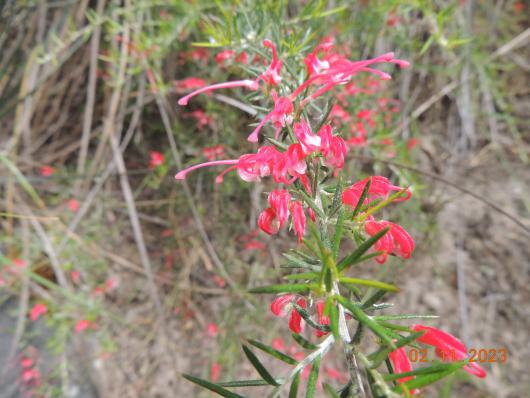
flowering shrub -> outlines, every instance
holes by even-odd
[[[330,396],[354,396],[368,386],[375,396],[392,397],[417,394],[419,389],[461,368],[478,377],[485,377],[485,371],[475,363],[469,363],[465,346],[453,336],[428,326],[416,325],[408,328],[394,321],[423,317],[419,315],[379,316],[375,314],[387,305],[379,303],[386,293],[398,291],[398,287],[381,281],[355,278],[346,275],[359,263],[373,259],[382,264],[391,256],[408,260],[414,249],[414,240],[401,225],[378,218],[378,213],[387,206],[409,200],[412,194],[409,188],[394,185],[384,176],[372,176],[358,181],[343,171],[349,146],[336,127],[350,117],[342,107],[321,100],[342,88],[340,98],[357,95],[360,89],[352,79],[358,75],[369,74],[381,80],[391,79],[390,74],[376,68],[383,64],[395,64],[404,69],[409,63],[388,53],[363,61],[351,61],[339,52],[331,38],[324,38],[304,59],[290,65],[300,69],[287,73],[282,69],[283,61],[274,43],[266,39],[261,44],[272,52],[270,61],[256,78],[203,85],[180,99],[178,103],[183,106],[197,95],[227,88],[242,88],[263,93],[263,98],[269,100],[272,110],[264,116],[248,137],[248,141],[256,143],[262,141],[255,152],[243,154],[236,159],[218,159],[224,152],[210,149],[205,154],[207,162],[190,166],[176,174],[176,179],[185,179],[190,172],[205,167],[228,166],[215,179],[220,184],[227,173],[234,170],[245,182],[254,182],[270,176],[275,186],[268,194],[268,207],[264,208],[257,221],[260,229],[268,235],[277,235],[284,229],[291,229],[298,238],[298,248],[285,255],[289,270],[302,270],[285,276],[289,283],[253,288],[251,293],[277,294],[269,308],[276,317],[288,317],[288,325],[296,342],[311,353],[293,358],[280,350],[283,345],[276,342],[276,348],[251,340],[250,345],[294,367],[285,377],[272,376],[249,347],[243,346],[243,351],[262,379],[215,384],[189,375],[184,377],[225,397],[241,397],[226,388],[231,387],[269,385],[274,388],[271,397],[279,396],[283,388],[290,384],[290,397],[296,396],[301,376],[310,372],[306,388],[307,397],[313,396],[318,383],[320,364],[334,343],[343,345],[349,369],[348,380],[338,388],[323,385]],[[425,368],[413,369],[405,350],[406,346],[419,343],[434,346],[438,357],[451,363],[437,363]],[[366,138],[365,125],[375,129],[375,111],[364,109],[355,116],[362,138]],[[360,350],[362,337],[371,332],[380,347],[369,354]],[[215,58],[222,65],[236,58],[234,51],[224,51]],[[352,236],[358,247],[350,253],[342,255]],[[312,332],[319,343],[311,343],[301,335]],[[395,105],[392,99],[379,99],[379,106]],[[274,134],[268,135],[264,132],[270,123]],[[379,370],[385,362],[389,374],[384,374]],[[299,83],[293,77],[305,74],[305,79]],[[319,108],[323,101],[327,106],[327,111]],[[212,377],[215,381],[219,375],[212,371]]]

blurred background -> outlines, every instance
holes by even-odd
[[[431,323],[461,337],[470,348],[508,349],[507,362],[486,364],[488,378],[478,381],[460,373],[421,393],[426,397],[529,397],[530,311],[529,181],[530,61],[529,3],[524,1],[502,0],[305,1],[1,0],[0,15],[0,397],[211,397],[180,377],[182,372],[213,380],[257,377],[240,350],[241,338],[254,338],[295,353],[285,323],[274,319],[268,311],[269,297],[247,295],[246,288],[281,279],[282,252],[297,245],[289,234],[271,238],[256,230],[257,216],[266,203],[267,182],[248,184],[231,175],[215,185],[216,170],[203,169],[181,184],[172,177],[184,166],[209,160],[233,158],[256,149],[245,139],[270,104],[257,104],[249,94],[237,89],[196,98],[186,107],[177,106],[178,97],[207,83],[255,77],[270,54],[259,44],[266,38],[275,42],[288,62],[298,62],[327,36],[351,59],[362,59],[393,51],[413,67],[393,71],[390,82],[361,76],[347,99],[338,95],[331,115],[351,146],[347,168],[353,181],[375,173],[412,187],[413,199],[388,216],[404,225],[416,241],[415,254],[406,264],[394,260],[386,269],[375,263],[359,268],[359,276],[389,273],[403,291],[388,298],[398,311],[441,315]],[[340,355],[329,354],[321,377],[337,385],[344,381],[345,367]]]

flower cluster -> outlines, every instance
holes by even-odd
[[[209,94],[215,90],[240,87],[253,91],[261,90],[263,97],[270,100],[272,109],[264,115],[247,138],[249,142],[259,143],[267,126],[271,125],[274,131],[267,144],[259,145],[255,152],[243,154],[234,159],[221,159],[225,152],[222,146],[204,148],[203,153],[208,161],[180,170],[174,178],[184,180],[191,171],[210,166],[226,166],[214,180],[220,184],[227,173],[235,170],[243,181],[256,182],[268,177],[276,184],[268,193],[268,205],[259,215],[257,224],[260,230],[269,235],[276,235],[285,227],[291,226],[305,250],[293,251],[301,256],[295,264],[297,268],[304,268],[304,272],[292,276],[304,283],[275,285],[253,292],[280,293],[271,303],[270,310],[276,316],[289,318],[288,327],[295,334],[303,333],[306,322],[324,342],[341,340],[350,345],[347,320],[356,319],[360,333],[368,328],[381,338],[382,352],[386,352],[398,336],[390,323],[380,322],[370,314],[378,308],[361,301],[357,288],[347,289],[354,294],[348,299],[343,295],[343,284],[358,284],[378,289],[396,291],[397,287],[381,282],[348,277],[343,274],[352,264],[374,257],[377,262],[385,263],[390,255],[408,260],[414,249],[414,241],[409,233],[397,223],[375,218],[374,213],[389,204],[407,201],[411,196],[410,189],[392,184],[385,176],[372,176],[356,182],[344,188],[343,183],[329,184],[328,178],[337,176],[344,167],[349,146],[366,143],[367,129],[376,129],[381,113],[397,111],[397,102],[390,98],[380,98],[376,107],[364,107],[351,116],[345,108],[345,97],[374,91],[382,80],[391,79],[389,74],[373,67],[383,63],[407,67],[409,62],[398,59],[390,52],[368,60],[352,61],[338,51],[332,38],[325,38],[303,60],[304,80],[289,79],[292,74],[282,76],[284,61],[271,41],[265,40],[261,43],[270,50],[271,58],[263,72],[253,79],[236,80],[209,85],[197,84],[198,80],[180,81],[180,88],[196,89],[178,100],[178,105],[187,105],[190,99],[201,93]],[[454,337],[427,326],[415,325],[408,332],[425,331],[416,342],[433,346],[440,357],[454,349],[458,360],[467,358],[465,346]],[[342,87],[328,116],[316,118],[312,113],[317,107],[305,106],[337,87]],[[402,345],[387,355],[395,374],[412,372],[412,368]],[[216,62],[224,67],[230,62],[248,63],[248,53],[226,50],[217,54]],[[340,259],[342,237],[346,228],[359,242],[355,252]],[[334,125],[354,127],[356,135],[347,141],[337,134]],[[361,87],[350,80],[361,72],[376,78]],[[482,378],[483,370],[470,363],[463,369]],[[251,247],[261,249],[265,247],[252,236],[247,239]],[[400,383],[410,381],[417,376],[408,374],[396,380]],[[307,223],[311,231],[311,238],[304,239]],[[376,253],[365,256],[369,249]],[[333,228],[333,238],[327,227]],[[391,145],[393,141],[387,140],[384,144]],[[212,380],[219,374],[212,372]],[[419,392],[411,388],[412,395]]]

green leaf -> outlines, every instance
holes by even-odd
[[[292,263],[296,268],[308,269],[311,270],[316,271],[320,270],[321,266],[317,263],[311,263],[310,264],[309,259],[302,259],[292,254],[287,253],[283,253],[284,257],[288,259],[290,262],[288,263],[290,268]],[[281,266],[284,267],[286,266]]]
[[[297,293],[302,293],[309,292],[311,285],[303,284],[276,284],[272,285],[257,287],[248,290],[249,293],[286,293],[290,292]]]
[[[337,341],[340,338],[339,333],[338,318],[339,320],[338,308],[333,298],[329,297],[326,301],[325,314],[329,315],[330,323],[330,327],[331,331],[336,339]]]
[[[334,296],[346,309],[350,310],[355,319],[356,319],[370,329],[384,341],[390,346],[395,349],[395,345],[392,340],[385,328],[377,323],[370,317],[363,312],[361,308],[354,304],[350,302],[342,296]]]
[[[344,221],[346,212],[344,208],[341,208],[338,214],[333,237],[332,246],[332,254],[335,261],[337,258],[343,233],[344,225]]]
[[[287,275],[283,277],[284,279],[291,280],[308,280],[306,279],[312,280],[316,279],[319,277],[319,273],[313,272],[306,272],[304,273],[299,273]]]
[[[324,382],[322,385],[323,385],[323,388],[327,395],[331,398],[340,398],[339,394],[338,394],[332,386],[327,383]]]
[[[299,372],[294,376],[289,392],[289,398],[297,398],[298,390],[300,382],[300,372]]]
[[[352,218],[356,217],[360,211],[367,196],[371,185],[372,177],[368,178],[366,183],[364,187],[358,202],[357,203],[355,208],[354,209]]]
[[[292,336],[295,341],[303,348],[310,350],[315,350],[319,348],[318,346],[312,343],[307,340],[302,336],[298,334],[294,333],[292,333]]]
[[[339,272],[341,272],[352,264],[363,255],[380,239],[390,230],[390,227],[386,227],[365,241],[351,254],[342,259],[337,266]]]
[[[419,376],[414,379],[408,381],[404,383],[406,387],[410,390],[424,387],[433,383],[457,371],[467,364],[467,360],[450,364],[446,368],[446,370]],[[398,385],[393,391],[398,391],[402,389]],[[411,373],[410,371],[406,373]],[[400,374],[404,375],[405,373]]]
[[[242,345],[243,350],[245,354],[248,359],[252,364],[261,377],[271,385],[278,386],[279,384],[271,374],[267,370],[261,363],[257,357],[246,345]]]
[[[448,372],[451,373],[461,368],[467,364],[467,361],[457,361],[459,362],[447,363],[437,363],[431,366],[417,369],[409,372],[398,373],[383,375],[383,379],[386,381],[391,381],[410,376],[419,376],[436,374]],[[411,388],[417,388],[416,386]]]
[[[282,361],[292,365],[297,365],[298,361],[291,357],[269,346],[258,341],[251,339],[246,340],[252,345],[257,348],[261,350]]]
[[[267,386],[270,384],[266,381],[261,379],[258,379],[254,380],[243,380],[239,381],[221,382],[216,384],[222,387],[230,387],[232,388],[245,387],[263,386]],[[279,384],[282,380],[278,380]]]
[[[345,284],[355,284],[377,288],[383,290],[395,292],[401,291],[397,286],[374,280],[361,279],[357,278],[344,277],[340,277],[338,282]]]
[[[226,398],[245,398],[244,396],[234,393],[218,385],[202,379],[192,376],[188,374],[181,374],[184,378],[198,385],[218,394]]]
[[[373,353],[367,356],[372,361],[373,365],[372,368],[374,369],[378,367],[388,356],[388,354],[395,350],[395,349],[403,347],[410,344],[425,333],[425,331],[415,332],[406,337],[398,339],[395,343],[395,348],[389,347],[384,347]]]
[[[312,363],[312,368],[309,377],[306,393],[306,398],[313,398],[315,393],[317,381],[319,373],[321,359],[321,355],[318,355]]]

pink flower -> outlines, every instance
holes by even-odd
[[[284,97],[278,97],[274,91],[271,93],[274,103],[274,107],[272,111],[264,117],[258,125],[248,137],[248,141],[253,142],[257,142],[259,133],[267,121],[271,120],[276,128],[275,134],[275,138],[277,139],[282,128],[285,127],[286,123],[290,122],[290,118],[289,115],[293,112],[294,108],[292,102],[288,98]]]
[[[45,304],[40,303],[36,303],[31,310],[30,314],[30,318],[32,321],[36,321],[40,316],[46,314],[48,310]]]
[[[75,213],[75,212],[79,211],[80,207],[80,202],[76,199],[71,199],[67,201],[67,206],[69,210]]]
[[[332,108],[330,115],[331,118],[338,119],[341,121],[345,122],[349,120],[350,116],[348,112],[342,107],[338,104],[335,104]]]
[[[34,366],[34,360],[30,358],[26,358],[24,357],[20,359],[20,366],[25,369],[30,368]]]
[[[42,177],[49,177],[56,173],[56,169],[50,166],[46,165],[40,167],[39,172]]]
[[[267,208],[261,212],[258,218],[258,225],[261,230],[270,235],[277,234],[280,228],[279,220],[277,219],[275,211],[271,208]]]
[[[297,305],[305,309],[307,304],[305,298],[296,298],[296,296],[292,294],[285,294],[287,295],[278,296],[271,304],[270,308],[272,313],[276,316],[280,317],[284,317],[290,312],[289,326],[290,330],[297,334],[301,333],[304,327],[305,323],[300,315],[296,309],[294,309],[293,302],[296,301]]]
[[[407,149],[410,150],[414,148],[417,144],[418,142],[416,138],[412,138],[408,140],[407,145]]]
[[[224,65],[226,61],[232,58],[233,58],[234,54],[235,54],[233,50],[223,50],[215,56],[215,60],[218,65]]]
[[[208,336],[212,337],[216,337],[218,334],[218,326],[214,323],[209,323],[207,326],[207,332]]]
[[[217,145],[213,147],[206,147],[202,149],[202,152],[205,157],[210,161],[212,161],[220,158],[225,156],[224,147],[221,145]]]
[[[300,123],[295,123],[293,126],[294,131],[297,138],[301,145],[304,155],[308,155],[320,148],[321,142],[321,137],[313,133],[310,128],[308,124],[302,119]]]
[[[36,386],[40,385],[41,375],[39,370],[35,368],[30,368],[32,369],[25,369],[22,373],[22,374],[21,378],[23,383],[30,386]]]
[[[226,281],[221,277],[217,275],[214,275],[213,278],[214,283],[219,287],[222,288],[226,286]]]
[[[156,151],[150,151],[150,155],[149,168],[153,169],[164,164],[165,160],[165,159],[164,155],[160,152]]]
[[[278,60],[276,46],[269,40],[264,40],[262,43],[265,47],[270,48],[272,52],[272,59],[270,64],[266,71],[257,78],[255,82],[259,82],[259,80],[264,80],[266,84],[273,86],[278,85],[282,78],[281,79],[280,73],[282,65],[283,60]]]
[[[211,376],[211,381],[215,383],[219,378],[221,370],[221,366],[218,362],[214,362],[211,366],[210,370]]]
[[[195,77],[190,77],[180,80],[174,81],[175,89],[178,93],[187,91],[199,88],[201,88],[207,85],[207,83],[205,80]]]
[[[389,180],[385,177],[379,176],[371,176],[355,183],[349,188],[344,191],[342,197],[342,202],[354,208],[356,207],[365,186],[369,178],[371,179],[371,183],[366,200],[363,204],[365,205],[376,199],[386,199],[392,191],[401,191],[403,188],[390,184]],[[394,199],[394,202],[399,202],[408,200],[411,196],[411,192],[407,189],[405,192],[406,196]]]
[[[306,217],[303,208],[302,204],[298,201],[291,202],[290,211],[292,216],[294,229],[298,237],[299,242],[302,242],[303,236],[305,231],[306,221]]]
[[[325,165],[341,169],[344,165],[345,156],[348,149],[345,142],[341,137],[332,135],[331,125],[326,125],[321,128],[318,135],[321,139],[320,149],[323,156]]]
[[[390,230],[378,240],[374,246],[375,250],[384,252],[380,256],[376,257],[376,261],[382,264],[382,263],[386,262],[387,256],[392,253],[404,259],[408,259],[414,249],[414,241],[410,235],[399,225],[385,220],[378,222],[371,217],[365,222],[365,230],[368,235],[373,236],[385,228],[390,226]]]
[[[70,272],[70,276],[72,280],[75,284],[79,283],[80,279],[80,272],[76,270],[74,270]]]
[[[412,367],[407,355],[406,350],[402,347],[396,350],[392,351],[389,355],[389,359],[392,365],[393,370],[396,374],[409,372],[412,371]],[[410,380],[414,379],[414,376],[407,376],[397,380],[400,384]],[[410,392],[414,395],[420,391],[415,389]]]
[[[290,99],[293,100],[300,94],[306,90],[310,85],[315,85],[319,87],[309,96],[302,101],[301,106],[303,107],[307,102],[316,98],[338,85],[346,84],[355,75],[360,72],[368,72],[377,75],[383,80],[387,80],[391,78],[389,74],[370,67],[371,65],[379,63],[394,63],[403,68],[410,64],[406,61],[394,58],[394,53],[390,52],[375,58],[361,61],[350,61],[338,54],[329,54],[325,58],[329,65],[325,70],[312,75],[291,94]]]
[[[91,321],[84,319],[77,321],[74,327],[74,331],[75,333],[79,333],[89,328],[95,328],[95,326]]]
[[[239,62],[243,64],[247,64],[248,62],[248,56],[246,52],[244,51],[243,51],[235,58],[235,62]]]
[[[272,348],[277,349],[275,350],[281,351],[285,350],[285,344],[283,338],[279,337],[272,339],[272,345],[271,343]]]
[[[463,343],[455,337],[448,333],[433,327],[418,324],[412,326],[411,329],[417,332],[422,331],[427,331],[422,336],[417,339],[418,342],[436,347],[435,354],[443,360],[443,361],[464,360],[468,358],[467,349]],[[469,365],[464,366],[464,368],[467,372],[480,378],[484,378],[486,375],[486,371],[475,362],[470,362]]]
[[[198,129],[202,129],[204,126],[208,126],[213,129],[215,126],[213,117],[210,116],[206,114],[203,110],[199,109],[189,113],[190,116],[196,120]]]
[[[324,312],[325,302],[322,300],[320,300],[316,302],[316,306],[318,321],[319,324],[324,325],[329,325],[330,321],[329,316],[324,316]],[[329,333],[316,329],[315,328],[315,333],[317,337],[321,337]]]
[[[291,200],[291,196],[287,190],[273,190],[269,195],[268,199],[270,207],[274,210],[275,214],[279,221],[279,227],[282,228],[289,216],[289,204]]]

